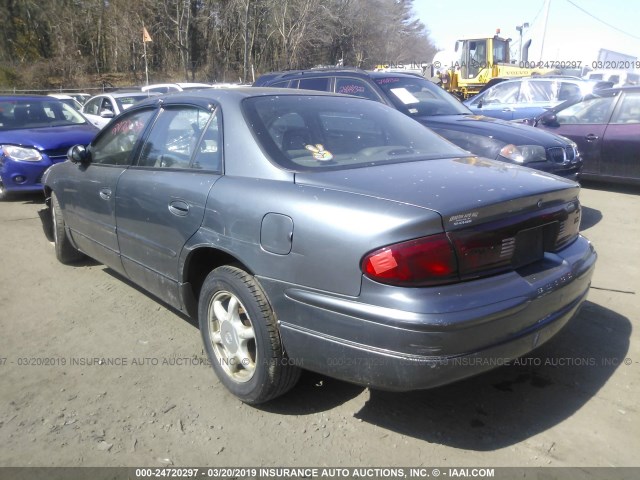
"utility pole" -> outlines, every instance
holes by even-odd
[[[516,25],[516,29],[519,33],[520,40],[519,47],[519,62],[522,63],[523,43],[523,31],[525,28],[529,28],[529,23],[526,22],[521,25],[517,26]]]

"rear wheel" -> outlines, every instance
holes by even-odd
[[[201,291],[199,303],[199,324],[205,348],[214,370],[220,380],[229,391],[246,403],[253,404],[263,403],[285,393],[294,386],[300,376],[300,369],[292,364],[283,350],[274,314],[262,289],[253,277],[242,269],[229,266],[223,266],[214,270],[207,276]]]
[[[55,248],[56,256],[61,263],[68,264],[74,263],[84,258],[84,254],[78,251],[71,243],[67,235],[61,208],[55,193],[52,191],[51,198],[51,205],[52,225]]]

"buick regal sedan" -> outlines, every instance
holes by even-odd
[[[68,161],[50,168],[44,180],[54,227],[56,257],[67,264],[88,254],[181,311],[198,319],[205,348],[220,382],[244,402],[259,404],[292,389],[302,368],[374,388],[399,391],[431,388],[476,374],[502,362],[525,354],[555,335],[576,313],[587,295],[596,259],[593,247],[578,231],[581,210],[576,183],[526,168],[471,156],[393,108],[363,99],[318,92],[261,88],[237,88],[178,93],[136,104],[106,127],[88,147],[73,147]]]

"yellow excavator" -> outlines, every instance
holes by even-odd
[[[464,38],[456,41],[455,50],[455,59],[445,63],[434,60],[432,73],[433,79],[439,83],[443,88],[461,98],[465,99],[478,93],[494,78],[505,77],[520,77],[555,73],[555,70],[546,68],[527,68],[535,65],[524,62],[517,64],[510,60],[510,39],[506,39],[499,36],[500,30],[498,29],[493,37],[484,37]]]

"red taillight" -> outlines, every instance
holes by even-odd
[[[458,267],[453,247],[444,233],[395,244],[379,249],[366,255],[362,262],[362,270],[368,277],[380,282],[400,286],[424,286],[450,283],[458,280]]]

